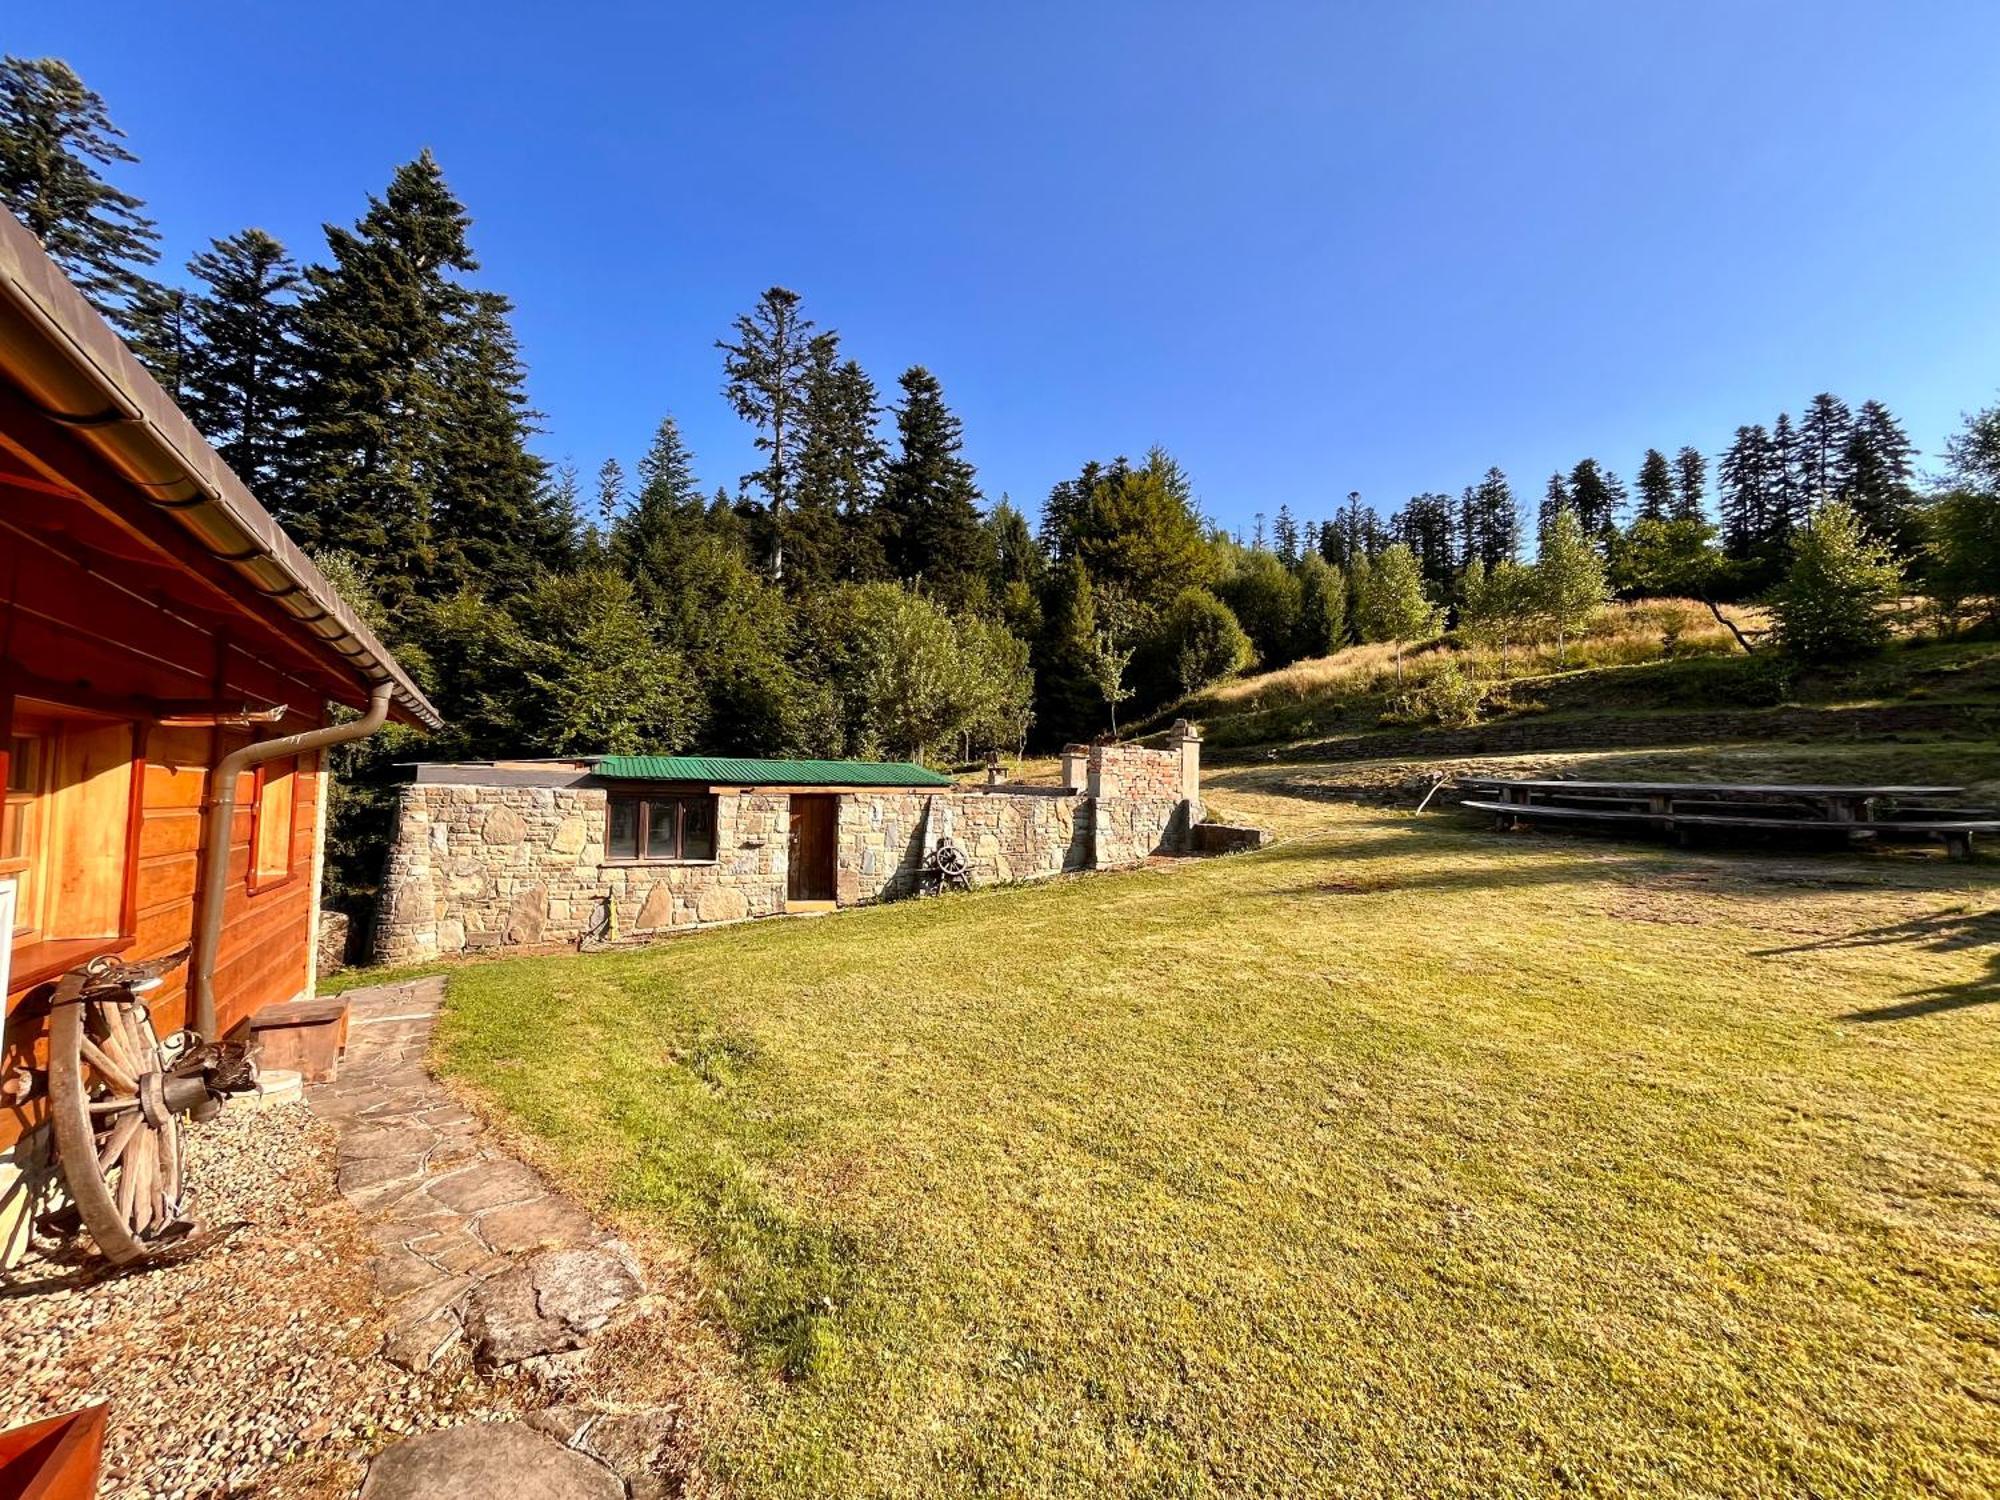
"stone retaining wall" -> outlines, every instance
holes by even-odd
[[[604,859],[607,790],[581,774],[572,785],[482,784],[480,766],[449,768],[459,781],[420,780],[402,788],[396,832],[387,862],[373,950],[377,963],[406,963],[469,951],[572,942],[597,920],[608,895],[622,936],[779,914],[786,907],[790,798],[785,792],[723,790],[717,794],[717,858],[709,862],[614,862]],[[1005,883],[1136,863],[1154,854],[1190,852],[1192,825],[1199,821],[1199,737],[1189,730],[1167,751],[1118,746],[1075,747],[1063,763],[1082,784],[1058,788],[972,787],[937,791],[861,790],[838,793],[836,896],[842,906],[892,899],[916,891],[927,856],[946,838],[968,857],[974,884]]]

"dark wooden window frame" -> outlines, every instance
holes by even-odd
[[[718,796],[709,791],[611,791],[606,798],[605,857],[606,864],[715,864],[718,858]],[[616,854],[611,846],[613,809],[620,802],[634,805],[636,854]],[[688,856],[685,851],[689,807],[706,804],[711,849],[708,854]],[[652,836],[653,808],[672,803],[675,808],[671,848],[663,850],[654,846]]]

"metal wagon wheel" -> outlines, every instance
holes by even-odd
[[[128,966],[104,956],[65,976],[56,989],[50,1032],[49,1098],[57,1157],[69,1194],[100,1252],[115,1265],[142,1261],[184,1232],[185,1161],[178,1115],[191,1106],[190,1081],[205,1096],[200,1080],[175,1074],[176,1057],[161,1045],[142,994],[185,957],[185,951],[144,965]]]

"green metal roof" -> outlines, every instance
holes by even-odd
[[[873,787],[951,787],[952,778],[910,763],[845,760],[793,760],[690,756],[641,756],[602,756],[595,761],[594,774],[604,779],[696,782],[717,785],[866,786]]]

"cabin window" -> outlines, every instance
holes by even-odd
[[[605,855],[611,861],[709,861],[716,857],[716,797],[709,795],[653,796],[614,795],[609,798]]]
[[[39,734],[14,734],[9,737],[4,807],[0,812],[0,878],[11,878],[17,887],[12,939],[32,941],[39,932],[40,893],[44,884],[39,866],[47,845],[38,828],[47,811],[44,775],[47,762],[47,737]]]
[[[16,707],[7,740],[4,812],[0,812],[0,876],[16,882],[15,944],[117,938],[125,933],[133,799],[140,772],[136,726],[129,722]]]
[[[250,883],[253,891],[288,880],[294,866],[296,757],[267,762],[257,768],[257,790],[253,823],[253,854]]]

